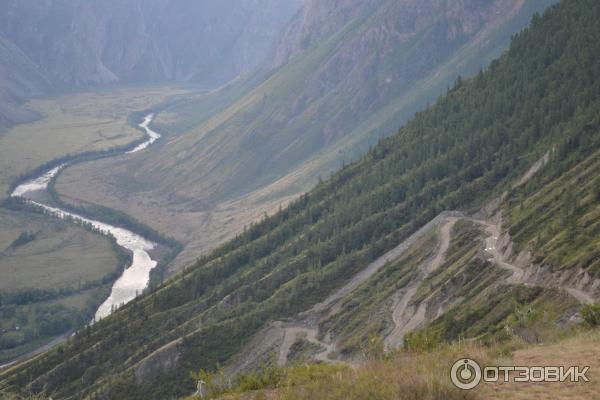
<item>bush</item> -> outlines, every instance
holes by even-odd
[[[13,332],[10,332],[0,335],[0,350],[5,350],[14,348],[22,344],[23,340],[23,335],[19,333]]]
[[[587,324],[592,327],[596,327],[600,326],[600,304],[590,304],[582,307],[580,313],[582,317]]]
[[[21,233],[19,237],[13,241],[9,247],[10,249],[14,250],[17,248],[22,246],[35,240],[37,234],[34,232],[30,232],[26,231]]]
[[[420,330],[422,331],[409,332],[406,336],[404,340],[404,348],[410,351],[419,352],[432,351],[439,347],[443,341],[440,332],[436,330]]]

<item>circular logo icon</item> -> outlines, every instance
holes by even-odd
[[[451,371],[451,380],[455,386],[461,389],[467,390],[475,388],[480,382],[482,378],[481,368],[477,362],[471,359],[466,358],[464,359],[460,359],[453,364]]]

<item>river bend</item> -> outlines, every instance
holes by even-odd
[[[149,253],[157,244],[129,230],[84,217],[80,215],[35,200],[30,196],[35,192],[46,190],[51,179],[70,163],[66,163],[52,168],[29,180],[17,186],[10,196],[23,198],[28,203],[41,207],[48,213],[60,219],[70,219],[77,223],[84,223],[89,224],[96,230],[106,235],[112,235],[116,240],[117,244],[133,254],[132,263],[114,283],[109,296],[100,306],[95,314],[95,322],[109,315],[116,309],[132,300],[147,287],[151,270],[156,267],[157,261],[152,259]],[[132,154],[143,150],[159,139],[160,135],[151,129],[149,125],[153,119],[154,115],[150,113],[139,126],[146,132],[148,139],[125,154]]]

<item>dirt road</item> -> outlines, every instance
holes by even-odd
[[[325,343],[317,338],[318,332],[317,328],[313,328],[298,326],[292,326],[288,327],[284,327],[284,338],[278,356],[278,365],[282,366],[287,363],[290,350],[291,347],[298,338],[303,338],[309,342],[319,346],[324,349],[315,355],[315,360],[323,362],[335,362],[335,360],[329,359],[328,355],[334,351],[335,347],[334,343]]]
[[[445,260],[446,253],[450,245],[451,235],[451,230],[459,218],[455,217],[446,217],[439,232],[439,238],[440,244],[435,256],[424,262],[419,268],[419,272],[409,284],[399,292],[399,300],[393,309],[392,316],[394,327],[393,331],[386,337],[385,342],[386,348],[394,348],[400,346],[403,342],[404,336],[421,325],[425,319],[427,301],[422,302],[418,307],[414,306],[409,306],[411,300],[416,293],[418,288],[427,277],[430,274],[440,267]]]

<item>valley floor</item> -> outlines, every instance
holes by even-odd
[[[0,207],[0,364],[10,361],[24,354],[45,349],[68,331],[76,329],[84,321],[89,321],[98,305],[108,296],[112,282],[120,272],[125,255],[118,251],[108,239],[50,216]],[[104,150],[130,143],[142,137],[143,133],[134,127],[130,120],[132,114],[155,106],[171,96],[183,93],[187,90],[171,86],[121,86],[86,92],[79,92],[35,99],[22,106],[40,114],[42,118],[33,122],[17,125],[0,133],[0,202],[8,197],[10,185],[19,177],[57,158],[89,151]]]
[[[68,154],[75,154],[92,150],[104,150],[112,147],[125,145],[143,136],[143,132],[133,127],[128,120],[131,113],[142,111],[163,101],[170,96],[184,93],[183,89],[170,86],[130,87],[123,86],[47,97],[32,100],[21,107],[33,110],[42,116],[39,120],[17,125],[0,134],[0,197],[6,196],[9,185],[15,178],[36,168],[45,163]]]

